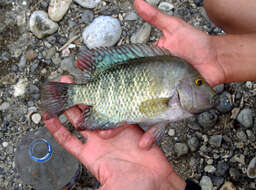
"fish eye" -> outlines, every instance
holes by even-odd
[[[195,80],[195,84],[198,86],[200,86],[204,83],[203,79],[199,78]]]

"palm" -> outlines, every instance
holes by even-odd
[[[212,86],[216,85],[224,81],[224,72],[223,68],[219,65],[217,60],[216,53],[211,43],[210,36],[203,32],[196,29],[182,20],[173,16],[169,16],[161,12],[157,9],[141,0],[134,0],[134,6],[140,16],[148,22],[158,28],[162,31],[163,35],[157,43],[158,46],[163,47],[169,50],[172,55],[178,56],[185,59],[197,69],[208,82]]]

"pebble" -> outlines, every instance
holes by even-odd
[[[240,131],[237,131],[236,135],[238,138],[240,140],[244,142],[248,141],[247,140],[247,138],[246,133],[242,130],[238,130]]]
[[[194,5],[201,6],[203,5],[203,0],[194,0],[192,1],[196,4]]]
[[[224,90],[224,84],[220,84],[218,85],[213,88],[217,94],[221,94]]]
[[[62,19],[69,8],[72,1],[73,0],[51,0],[49,5],[48,12],[49,17],[54,21],[60,21]]]
[[[14,97],[16,97],[24,95],[26,91],[26,87],[28,83],[27,80],[28,79],[21,78],[15,86],[14,84],[14,94],[13,92]]]
[[[250,178],[255,178],[256,176],[256,157],[254,157],[250,162],[247,168],[247,176]]]
[[[32,61],[38,56],[37,52],[32,49],[28,49],[25,54],[27,60],[31,62]]]
[[[134,43],[145,43],[149,40],[151,29],[152,28],[151,25],[145,22],[131,37],[131,42]]]
[[[237,181],[240,177],[240,172],[235,168],[230,168],[229,170],[229,174],[233,180]]]
[[[159,5],[157,4],[161,1],[159,0],[147,0],[145,1],[152,5]]]
[[[31,119],[35,124],[39,124],[41,120],[41,115],[38,113],[34,113],[33,115],[32,113]]]
[[[9,109],[10,105],[8,102],[4,102],[0,104],[0,111],[5,111]]]
[[[133,21],[138,19],[138,14],[137,16],[136,12],[132,11],[130,12],[128,12],[124,18],[124,20],[129,21]]]
[[[220,147],[222,142],[222,135],[214,135],[216,136],[211,136],[209,140],[209,144],[213,146],[214,147]]]
[[[215,126],[216,123],[218,119],[218,117],[214,110],[209,110],[211,111],[204,112],[198,115],[197,119],[199,124],[203,127],[208,128]]]
[[[22,55],[18,64],[19,69],[22,70],[26,67],[26,63],[27,61],[26,56]]]
[[[101,0],[74,0],[76,3],[85,8],[94,8],[98,5],[97,4],[101,2]]]
[[[202,189],[203,190],[212,190],[213,189],[213,185],[210,177],[206,176],[203,176],[200,181],[200,185]]]
[[[121,33],[121,27],[119,22],[118,19],[108,16],[99,16],[88,26],[84,29],[83,34],[82,34],[84,42],[87,46],[89,48],[94,48],[103,46],[105,47],[109,47],[114,45],[120,39]]]
[[[50,59],[51,58],[55,55],[56,51],[56,48],[54,47],[52,47],[46,50],[46,59]]]
[[[216,173],[217,176],[224,176],[227,171],[228,171],[229,167],[228,163],[222,161],[218,163]]]
[[[201,129],[200,125],[196,122],[194,121],[190,121],[192,122],[187,122],[187,125],[190,129],[195,130],[200,130]]]
[[[8,142],[3,142],[2,145],[5,149],[8,145]]]
[[[161,2],[158,7],[159,9],[165,12],[166,12],[170,11],[174,9],[174,5],[171,3],[165,2]]]
[[[209,173],[213,173],[217,170],[216,169],[213,165],[207,165],[204,169],[205,172]]]
[[[220,189],[221,190],[236,190],[236,187],[230,182],[228,181],[224,183]]]
[[[244,108],[246,109],[241,110],[237,117],[238,122],[242,125],[247,128],[251,127],[253,124],[253,118],[251,109],[247,108]]]
[[[176,152],[178,157],[185,155],[188,153],[188,146],[184,143],[176,143],[174,147],[175,151]]]
[[[228,92],[224,91],[220,96],[220,102],[218,106],[216,107],[218,111],[223,112],[221,113],[226,113],[232,110],[233,106],[231,94]]]
[[[89,24],[93,21],[94,15],[93,11],[89,10],[85,10],[81,17],[81,21],[86,24]]]
[[[212,179],[211,177],[214,186],[217,186],[217,188],[220,188],[221,184],[222,186],[225,180],[224,177],[213,176]]]
[[[173,129],[169,129],[168,134],[168,135],[172,137],[173,136],[175,135],[175,130]]]
[[[52,34],[58,30],[58,24],[49,19],[47,13],[44,11],[34,11],[30,18],[30,24],[29,22],[31,32],[37,37],[40,39],[44,38],[44,37]]]
[[[193,152],[197,151],[197,150],[199,146],[199,141],[197,137],[191,137],[188,141],[188,145],[191,151]]]
[[[248,89],[252,89],[253,87],[253,83],[251,81],[247,81],[245,84],[245,85]]]

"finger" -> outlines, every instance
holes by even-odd
[[[69,152],[79,159],[79,156],[82,150],[83,146],[82,142],[79,139],[72,135],[71,134],[60,122],[56,117],[55,117],[48,119],[47,117],[47,113],[43,113],[43,121],[48,129],[52,134],[60,145],[62,146]]]
[[[98,131],[98,135],[102,138],[105,139],[109,139],[114,137],[126,128],[129,126],[127,125],[123,125],[115,129],[111,129]]]
[[[134,7],[135,9],[142,18],[149,23],[158,28],[161,30],[168,28],[172,23],[169,22],[172,21],[171,17],[162,12],[153,6],[143,0],[135,0],[134,3]]]

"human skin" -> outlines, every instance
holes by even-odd
[[[143,131],[136,126],[132,125],[125,125],[118,129],[103,131],[81,131],[81,134],[88,140],[84,145],[75,137],[70,134],[61,124],[57,118],[49,118],[45,112],[44,117],[44,123],[62,146],[76,157],[89,169],[102,185],[100,190],[112,189],[110,190],[121,189],[126,190],[133,189],[144,190],[178,190],[185,189],[185,181],[178,176],[167,161],[163,153],[155,144],[148,150],[142,149],[150,136],[143,136]],[[183,58],[190,62],[202,75],[207,81],[212,86],[233,81],[255,80],[256,75],[255,64],[255,34],[253,32],[240,34],[235,33],[231,34],[215,36],[210,36],[201,31],[197,30],[180,19],[166,15],[162,13],[142,0],[134,0],[134,6],[139,15],[148,22],[162,30],[163,35],[156,44],[160,46],[167,48],[172,54]],[[84,107],[76,106],[64,112],[73,125],[76,127]],[[70,77],[64,76],[60,82],[72,82]]]

